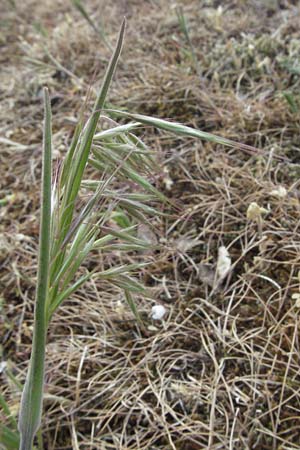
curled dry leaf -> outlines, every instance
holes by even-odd
[[[190,250],[194,247],[198,245],[199,245],[199,241],[196,239],[188,239],[184,237],[179,237],[181,238],[176,239],[175,244],[177,250],[183,253],[185,253]]]
[[[164,166],[163,173],[164,171],[163,182],[165,186],[166,190],[170,191],[174,183],[172,179],[171,179],[169,174],[169,170],[166,166],[165,168]]]
[[[141,239],[150,244],[156,245],[159,243],[155,234],[148,225],[144,224],[140,224],[138,227],[138,231],[137,234],[139,239]]]
[[[287,196],[287,192],[286,188],[282,186],[278,186],[278,187],[270,192],[270,195],[278,198],[281,199],[285,198]]]
[[[211,264],[200,263],[198,266],[198,275],[200,280],[206,285],[213,287],[215,283],[215,271]]]
[[[296,293],[292,294],[292,299],[295,300],[295,306],[298,308],[300,308],[300,293]]]
[[[218,258],[216,271],[218,280],[221,280],[225,278],[229,272],[231,268],[231,259],[228,251],[225,246],[221,246],[218,251]]]
[[[248,220],[257,220],[261,218],[262,214],[266,214],[270,212],[268,210],[264,208],[259,206],[256,202],[252,202],[248,207],[246,215]]]
[[[7,236],[5,233],[0,233],[0,258],[3,259],[7,257],[11,252],[13,249],[12,245],[11,245]]]

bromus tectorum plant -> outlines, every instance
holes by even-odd
[[[124,20],[116,48],[107,70],[100,92],[95,104],[93,113],[84,128],[79,124],[59,177],[53,186],[51,178],[52,174],[51,111],[49,95],[47,89],[44,90],[45,115],[43,157],[40,241],[36,297],[33,340],[31,358],[22,396],[19,420],[20,442],[20,450],[31,450],[34,437],[40,426],[41,418],[43,391],[46,338],[48,325],[51,317],[62,301],[78,288],[85,281],[90,277],[91,273],[83,276],[70,286],[76,271],[90,250],[98,246],[96,238],[99,227],[105,220],[105,213],[97,217],[93,207],[100,202],[106,186],[106,182],[100,182],[91,198],[79,214],[75,221],[73,220],[78,193],[81,185],[83,174],[90,152],[100,113],[103,107],[108,89],[113,76],[122,47],[125,25]],[[123,268],[123,273],[128,269]]]
[[[152,245],[139,238],[135,232],[138,223],[147,221],[146,216],[154,216],[159,213],[152,203],[156,198],[164,202],[165,198],[147,179],[147,175],[157,169],[156,163],[144,143],[132,133],[137,127],[151,126],[184,136],[200,138],[232,147],[240,147],[253,152],[253,147],[244,146],[223,138],[178,124],[154,118],[117,111],[110,111],[113,117],[119,116],[134,121],[123,125],[117,125],[109,130],[97,131],[99,118],[105,104],[106,97],[121,51],[125,28],[125,19],[119,34],[117,44],[108,67],[92,114],[83,127],[82,121],[77,125],[72,142],[61,167],[52,181],[52,151],[51,110],[48,90],[44,89],[44,106],[45,110],[43,156],[40,235],[38,269],[33,336],[31,357],[22,396],[19,420],[20,450],[32,450],[33,442],[41,423],[44,377],[46,339],[48,327],[53,315],[62,302],[71,295],[91,277],[97,277],[107,280],[124,290],[126,299],[137,320],[141,321],[132,296],[135,293],[145,293],[145,289],[131,274],[143,264],[125,264],[102,271],[87,271],[76,280],[75,276],[77,271],[89,253],[94,250],[105,252],[115,250],[126,252],[142,250]],[[110,182],[118,180],[129,181],[138,188],[138,192],[130,193],[126,187],[113,189]],[[98,179],[87,180],[83,178],[87,165],[100,171]],[[8,428],[0,428],[0,440],[5,434],[10,438]],[[82,207],[82,191],[90,193],[88,199]],[[12,425],[16,426],[3,399],[3,403]],[[16,448],[16,439],[12,436],[10,448]],[[116,226],[109,226],[112,220]]]

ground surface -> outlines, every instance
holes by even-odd
[[[118,449],[127,450],[176,449],[183,450],[208,449],[300,449],[299,309],[300,305],[299,175],[300,171],[299,133],[300,127],[300,61],[299,2],[286,0],[244,1],[180,1],[188,25],[189,43],[171,3],[165,0],[118,0],[113,2],[89,0],[83,3],[95,24],[102,25],[109,43],[113,46],[123,15],[128,19],[127,35],[121,62],[110,95],[110,101],[115,107],[171,119],[251,145],[260,149],[252,154],[190,139],[186,140],[147,130],[144,140],[156,152],[162,168],[155,184],[177,205],[172,213],[156,222],[151,238],[161,242],[161,251],[141,255],[152,263],[139,275],[151,292],[152,299],[137,299],[138,307],[144,320],[144,327],[138,326],[119,291],[96,280],[86,285],[64,304],[53,320],[48,339],[45,410],[43,432],[45,449]],[[1,1],[0,56],[1,69],[0,106],[0,262],[1,390],[16,416],[20,395],[8,373],[23,383],[30,350],[38,236],[39,185],[41,163],[42,111],[41,88],[48,84],[52,98],[55,153],[57,158],[63,157],[88,88],[98,85],[111,52],[103,40],[70,2],[55,0]],[[215,283],[215,268],[220,246],[227,247],[232,263],[230,271],[222,282]],[[151,307],[158,302],[168,310],[164,321],[153,321],[150,316]],[[248,208],[255,201],[264,211],[256,219]],[[87,267],[105,263],[94,254],[87,263]],[[128,255],[129,260],[142,256]]]

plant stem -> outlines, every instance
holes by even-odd
[[[20,442],[20,450],[32,450],[33,442],[36,432],[40,426],[41,420],[43,393],[45,353],[47,328],[45,307],[48,292],[49,276],[50,248],[51,196],[51,175],[52,171],[51,164],[52,153],[51,148],[51,108],[48,90],[45,87],[44,92],[45,118],[44,125],[43,162],[42,185],[41,210],[40,237],[38,271],[34,323],[32,350],[28,371],[22,395],[20,412],[18,425],[21,437]]]

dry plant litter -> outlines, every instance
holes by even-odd
[[[155,301],[139,297],[136,306],[146,327],[142,328],[137,323],[118,288],[101,279],[92,279],[66,302],[53,317],[48,338],[43,436],[45,448],[146,449],[299,449],[299,237],[299,4],[292,1],[246,2],[180,1],[192,47],[188,42],[175,10],[169,9],[169,2],[117,2],[100,5],[92,0],[84,5],[97,25],[104,16],[106,37],[110,43],[114,42],[120,16],[127,15],[129,25],[126,42],[115,84],[112,88],[109,108],[169,119],[258,148],[259,152],[237,149],[156,132],[148,126],[140,136],[161,163],[161,175],[151,181],[164,191],[174,206],[138,232],[154,244],[140,257],[134,252],[121,255],[112,248],[103,261],[96,252],[91,254],[82,270],[106,270],[117,264],[134,264],[148,260],[139,277]],[[21,3],[4,2],[0,53],[2,77],[0,118],[1,154],[1,314],[1,393],[12,414],[9,419],[2,405],[0,422],[10,426],[16,421],[20,396],[19,384],[24,382],[31,341],[38,232],[39,184],[41,169],[41,87],[47,83],[52,93],[53,143],[58,160],[64,155],[90,83],[104,68],[110,54],[106,45],[76,9],[68,3],[27,0]],[[215,282],[220,247],[225,247],[231,260],[230,270],[221,283]],[[161,321],[151,319],[152,305],[163,305],[168,310]],[[258,217],[249,217],[248,208],[254,203],[264,210]],[[36,24],[33,28],[30,13],[34,7]],[[192,48],[201,71],[196,70]]]

